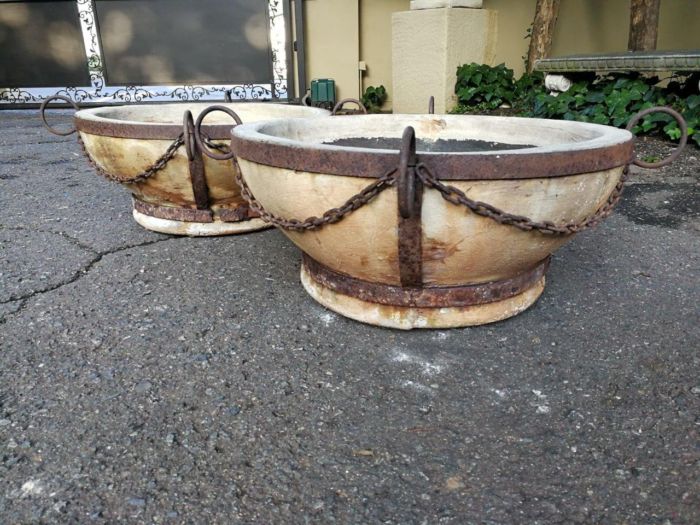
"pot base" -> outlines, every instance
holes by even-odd
[[[147,215],[135,209],[133,211],[133,217],[138,224],[149,230],[165,234],[189,236],[219,236],[245,233],[270,228],[271,225],[258,218],[254,218],[237,222],[226,222],[214,220],[213,222],[189,222],[177,220],[160,218]]]
[[[464,306],[446,307],[416,307],[381,304],[364,300],[335,291],[315,280],[304,263],[301,267],[301,282],[307,292],[320,304],[346,317],[362,322],[378,326],[408,330],[416,328],[429,328],[440,329],[473,326],[500,321],[516,315],[524,311],[536,301],[544,290],[545,280],[544,274],[529,288],[516,295],[503,299],[487,303]]]

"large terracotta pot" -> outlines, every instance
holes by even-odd
[[[633,154],[632,134],[628,131],[587,123],[500,117],[429,115],[372,115],[313,120],[298,119],[246,124],[233,128],[231,145],[241,170],[240,180],[252,204],[266,220],[277,224],[305,254],[300,278],[307,292],[323,305],[346,316],[372,324],[400,328],[465,326],[493,322],[515,315],[532,305],[543,291],[548,257],[577,231],[592,225],[609,213],[619,194],[623,173]],[[412,152],[412,129],[417,139],[417,152]]]
[[[245,232],[267,227],[247,206],[231,173],[231,161],[214,159],[202,154],[204,149],[218,144],[220,149],[212,152],[220,157],[225,156],[221,149],[227,150],[234,113],[244,122],[297,117],[321,117],[330,114],[326,110],[292,105],[265,103],[228,103],[219,105],[204,121],[197,123],[206,139],[202,141],[195,129],[195,123],[203,111],[212,105],[205,103],[189,103],[108,107],[80,110],[75,115],[74,122],[87,154],[99,172],[123,184],[133,195],[134,219],[145,228],[163,233],[189,235],[221,235]],[[166,160],[161,169],[151,170],[165,156]]]

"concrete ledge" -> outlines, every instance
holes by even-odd
[[[549,72],[640,71],[700,71],[700,50],[683,50],[679,51],[656,51],[611,53],[595,55],[576,55],[561,57],[555,57],[537,60],[535,64],[535,70]]]
[[[410,10],[418,10],[427,9],[460,7],[463,8],[482,8],[483,4],[483,0],[411,0],[410,5]]]

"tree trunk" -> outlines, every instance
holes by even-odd
[[[526,69],[528,73],[533,71],[535,60],[547,57],[551,48],[553,34],[559,10],[560,0],[537,0],[536,5],[536,11],[533,23],[527,58],[527,64]]]
[[[631,0],[629,37],[628,44],[628,50],[635,51],[647,51],[656,49],[659,18],[660,0]]]

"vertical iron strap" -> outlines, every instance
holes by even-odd
[[[192,188],[197,209],[204,210],[209,208],[209,193],[204,168],[202,153],[201,149],[195,139],[195,126],[192,112],[188,110],[184,112],[183,121],[183,134],[184,144],[188,160],[188,165]]]
[[[403,131],[397,178],[398,218],[398,255],[401,287],[422,287],[422,232],[421,221],[423,185],[415,170],[417,163],[415,131],[413,127],[409,126]]]

